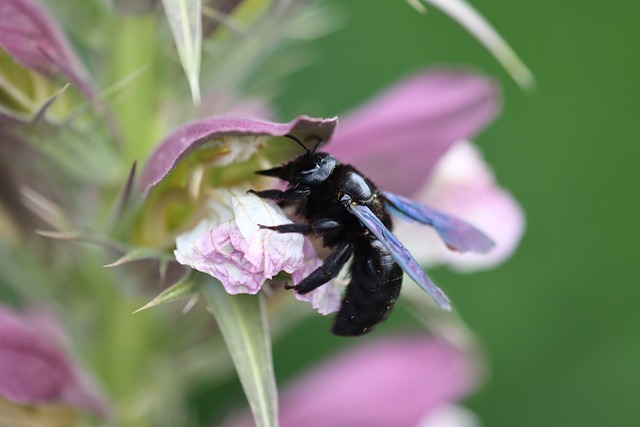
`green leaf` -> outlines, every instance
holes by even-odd
[[[163,0],[163,4],[165,11],[179,55],[180,59],[191,89],[193,101],[196,105],[200,103],[200,95],[199,78],[201,58],[202,34],[202,23],[201,12],[202,4],[201,0]]]
[[[111,263],[104,265],[104,267],[116,267],[130,262],[157,257],[160,254],[156,250],[148,248],[136,248],[119,258],[115,261]]]
[[[135,248],[125,254],[113,262],[103,266],[106,267],[115,267],[120,266],[127,263],[137,261],[156,258],[162,260],[165,254],[155,249],[143,247],[138,247],[140,248]]]
[[[152,307],[164,304],[195,294],[200,289],[201,283],[195,279],[194,274],[191,272],[187,274],[177,282],[162,292],[148,303],[134,312],[134,314]]]
[[[257,427],[278,427],[277,392],[272,360],[270,339],[262,294],[254,295],[229,295],[218,281],[207,276],[207,282],[203,283],[202,290],[207,300],[210,310],[215,317],[226,343],[250,406]]]

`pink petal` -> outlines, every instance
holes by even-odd
[[[260,229],[259,225],[277,225],[290,222],[278,207],[270,204],[256,196],[237,192],[223,192],[220,200],[210,200],[211,216],[202,221],[192,230],[176,238],[176,249],[174,253],[178,262],[217,278],[229,294],[247,293],[254,294],[258,292],[266,280],[272,278],[281,271],[292,273],[303,265],[303,246],[304,238],[298,234],[285,234],[265,229]]]
[[[240,238],[238,236],[239,232],[236,226],[231,222],[223,224],[211,229],[204,221],[193,230],[200,235],[187,247],[183,248],[178,239],[178,247],[175,252],[176,260],[180,263],[210,275],[221,281],[228,293],[232,294],[245,293],[254,294],[258,292],[266,279],[265,275],[260,271],[254,271],[251,263],[246,260],[242,251],[236,249],[235,245]]]
[[[102,415],[106,413],[106,404],[102,397],[87,384],[87,379],[64,352],[54,338],[59,332],[52,334],[52,330],[57,330],[56,325],[50,324],[53,320],[20,315],[0,306],[0,396],[15,403],[28,405],[47,404],[64,404],[78,407]]]
[[[64,76],[77,86],[85,96],[91,97],[95,94],[95,90],[83,66],[73,52],[60,29],[50,17],[48,12],[33,0],[2,0],[0,4],[0,46],[10,54],[14,60],[27,67],[49,76]]]
[[[459,270],[468,271],[492,267],[503,262],[514,252],[524,233],[525,221],[523,210],[514,198],[496,183],[493,174],[484,161],[478,149],[469,143],[462,142],[457,144],[442,158],[429,181],[414,199],[447,213],[454,215],[477,227],[494,240],[496,245],[488,254],[459,253],[449,250],[434,233],[416,224],[406,223],[400,220],[395,221],[394,232],[419,262],[426,265],[445,264]]]
[[[411,196],[425,181],[442,155],[458,140],[470,137],[480,131],[496,114],[499,108],[498,88],[491,80],[474,73],[448,70],[437,70],[415,75],[393,87],[342,120],[334,138],[327,150],[343,162],[352,164],[360,169],[384,190],[404,195]]]
[[[222,145],[221,138],[231,136],[244,137],[248,141],[257,136],[282,136],[291,133],[304,140],[319,138],[323,140],[329,140],[337,123],[337,118],[325,119],[318,119],[305,116],[300,116],[289,123],[277,123],[245,118],[237,118],[215,117],[193,121],[177,129],[162,141],[148,159],[141,176],[140,189],[143,195],[165,178],[187,154],[201,147],[206,143]],[[252,145],[247,142],[245,154],[251,154]],[[231,155],[239,155],[238,150],[242,151],[243,147],[239,146]],[[227,164],[236,159],[229,156],[224,160]]]
[[[379,427],[414,427],[426,415],[440,407],[463,397],[475,386],[477,374],[469,357],[462,354],[446,343],[422,336],[408,336],[382,339],[361,345],[335,357],[302,377],[286,388],[281,396],[281,427],[351,427],[356,426]],[[252,425],[246,420],[239,420],[228,425],[236,427]]]

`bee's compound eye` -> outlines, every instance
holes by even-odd
[[[317,171],[321,168],[320,167],[318,164],[314,164],[314,166],[310,169],[304,170],[300,172],[302,176],[303,175],[308,175]]]

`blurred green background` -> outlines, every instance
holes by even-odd
[[[483,425],[492,427],[587,426],[640,426],[640,286],[638,262],[640,204],[638,200],[640,147],[640,2],[550,1],[520,2],[489,0],[472,3],[490,20],[534,72],[538,83],[536,91],[523,93],[479,43],[452,21],[431,7],[428,15],[420,15],[402,1],[376,0],[328,0],[320,3],[332,7],[345,19],[343,27],[311,45],[317,62],[293,76],[278,103],[284,119],[302,113],[318,116],[330,116],[347,111],[401,77],[429,65],[446,64],[471,65],[502,82],[505,106],[502,116],[476,139],[503,185],[511,190],[527,211],[527,233],[515,257],[496,270],[470,275],[458,275],[441,269],[432,273],[455,303],[459,313],[477,334],[487,353],[490,375],[485,385],[466,402],[481,417]],[[310,346],[290,343],[309,353],[336,340],[324,333],[329,321],[315,316],[304,328],[318,328],[319,334],[306,331]],[[286,343],[276,347],[276,370],[286,369]]]

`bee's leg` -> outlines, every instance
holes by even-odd
[[[311,225],[304,223],[289,223],[285,224],[277,225],[275,226],[259,225],[261,229],[267,229],[276,231],[280,233],[299,233],[305,235],[309,234],[313,231]]]
[[[309,195],[310,191],[309,187],[303,186],[298,186],[294,188],[285,190],[272,189],[260,191],[248,190],[247,193],[254,194],[261,198],[273,201],[282,204],[289,204],[301,199]]]
[[[316,269],[299,283],[297,285],[288,287],[290,289],[292,288],[300,294],[306,294],[318,288],[337,276],[342,268],[353,254],[353,242],[344,242],[338,245],[334,251],[330,253],[321,266]]]
[[[332,219],[320,219],[310,224],[304,223],[292,223],[273,226],[260,225],[260,228],[273,230],[282,233],[300,233],[306,235],[312,233],[321,234],[332,231],[338,230],[341,226],[339,222]]]

